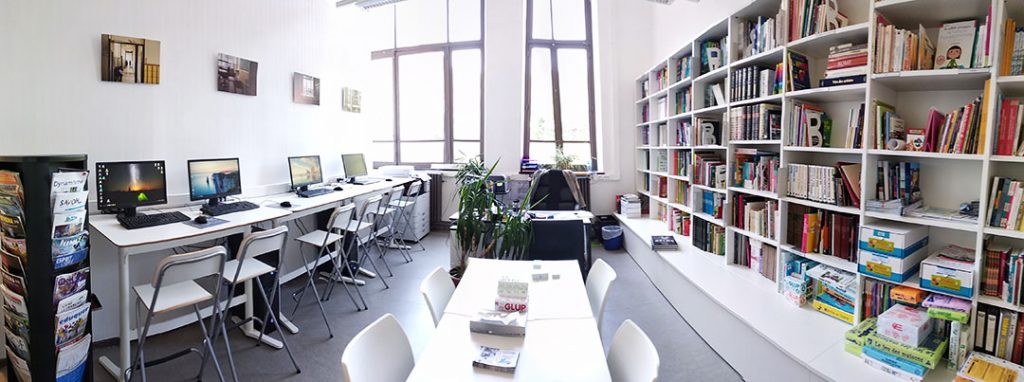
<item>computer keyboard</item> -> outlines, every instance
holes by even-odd
[[[148,214],[149,215],[139,214],[128,216],[120,215],[116,218],[122,226],[129,230],[171,224],[192,220],[182,213],[176,211],[175,212]]]
[[[331,193],[333,189],[322,188],[318,189],[310,189],[301,191],[297,191],[296,194],[300,197],[307,198],[319,196]]]
[[[353,184],[360,185],[367,185],[377,183],[383,181],[383,179],[381,178],[374,178],[366,177],[364,178],[356,178],[353,182]]]
[[[222,203],[215,205],[205,205],[201,207],[201,211],[206,215],[213,216],[218,216],[226,214],[250,210],[259,208],[259,206],[253,203],[245,201],[239,201],[241,202],[229,203]]]

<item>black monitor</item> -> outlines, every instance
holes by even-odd
[[[139,162],[101,162],[96,164],[97,206],[101,211],[116,212],[134,216],[136,207],[164,204],[167,202],[165,161],[141,161]]]
[[[242,194],[241,184],[239,158],[229,158],[227,159],[212,159],[188,160],[188,173],[190,192],[190,199],[194,201],[206,199],[209,205],[217,205],[224,197]]]
[[[289,167],[292,189],[294,191],[304,189],[310,185],[322,183],[322,173],[319,155],[305,156],[289,157]]]
[[[359,153],[357,154],[343,154],[342,158],[345,176],[351,179],[362,176],[366,176],[368,173],[363,154]]]

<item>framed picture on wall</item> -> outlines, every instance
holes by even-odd
[[[303,104],[316,105],[320,105],[320,81],[318,78],[304,74],[295,72],[293,76],[293,102]]]
[[[344,87],[342,89],[342,101],[343,111],[355,113],[361,113],[361,92],[355,89]]]
[[[222,54],[218,54],[217,65],[217,90],[219,91],[252,96],[257,96],[257,83],[258,63],[253,61],[221,53]]]
[[[101,81],[113,82],[155,84],[160,84],[160,41],[140,38],[103,34],[101,38]]]

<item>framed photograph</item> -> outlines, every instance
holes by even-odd
[[[160,84],[160,42],[155,40],[104,34],[101,37],[101,81],[113,82],[155,84]]]
[[[320,81],[318,78],[296,72],[293,76],[293,102],[303,104],[316,105],[320,105]]]
[[[361,113],[361,94],[358,90],[346,87],[342,87],[342,101],[343,111],[355,113]]]
[[[221,53],[218,55],[217,64],[217,91],[253,96],[257,96],[257,81],[258,63],[253,61]]]

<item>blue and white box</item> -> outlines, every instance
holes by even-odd
[[[921,272],[920,285],[923,289],[945,293],[966,298],[972,298],[974,287],[974,269],[973,250],[954,246],[948,246],[936,252],[921,262]]]
[[[928,244],[928,227],[900,222],[879,221],[869,224],[862,224],[860,233],[859,246],[861,250],[899,258],[906,258],[926,248]]]
[[[897,257],[863,250],[859,251],[858,260],[858,271],[863,274],[893,282],[900,283],[909,279],[919,272],[920,263],[927,257],[927,252],[925,248],[921,248],[914,253],[906,257]]]

